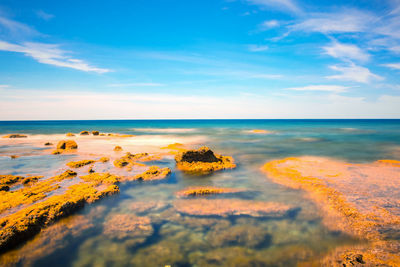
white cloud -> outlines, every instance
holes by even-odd
[[[394,96],[384,95],[373,101],[367,101],[362,97],[347,97],[336,94],[326,95],[294,95],[286,97],[280,97],[256,95],[229,95],[223,98],[200,95],[184,96],[180,94],[149,94],[86,92],[82,90],[78,92],[70,90],[62,91],[20,90],[15,89],[3,94],[0,103],[2,110],[0,114],[0,120],[53,119],[158,119],[177,118],[181,119],[198,118],[305,118],[396,118],[400,117],[400,96]]]
[[[42,10],[38,10],[36,13],[37,16],[42,19],[47,21],[50,20],[55,17],[53,14],[46,13],[46,12]]]
[[[302,13],[301,9],[294,0],[246,0],[251,4],[258,5],[262,7],[266,7],[270,8],[270,7],[285,11],[288,11],[294,13]]]
[[[109,84],[108,86],[113,87],[157,87],[164,86],[164,84],[158,83],[117,83],[113,84]]]
[[[334,79],[346,81],[353,81],[361,83],[368,83],[372,81],[373,80],[383,80],[383,77],[374,74],[367,68],[355,65],[354,63],[350,63],[350,64],[346,66],[341,66],[335,65],[328,67],[333,70],[341,73],[341,74],[329,76],[325,78],[331,79]]]
[[[279,26],[279,22],[276,20],[267,20],[269,21],[264,21],[260,26],[261,29],[266,30],[277,27]]]
[[[111,71],[108,69],[100,68],[92,66],[82,60],[73,58],[67,55],[68,52],[63,50],[58,47],[60,45],[29,42],[26,42],[20,45],[18,44],[14,44],[2,41],[0,41],[0,50],[5,51],[13,52],[22,53],[32,58],[41,63],[46,64],[62,67],[70,68],[82,71],[88,72],[105,73]]]
[[[10,88],[9,87],[9,85],[0,84],[0,89]]]
[[[248,47],[249,51],[254,52],[260,52],[268,50],[269,47],[266,45],[249,45]]]
[[[330,92],[339,93],[347,91],[348,87],[337,85],[311,85],[309,86],[299,87],[287,88],[287,90],[304,91],[317,91]]]
[[[374,15],[356,10],[352,9],[349,9],[338,12],[332,13],[313,13],[307,14],[307,18],[300,22],[289,27],[293,31],[318,32],[326,34],[335,33],[352,33],[369,31],[371,30],[369,26],[372,22],[377,21],[377,19]]]
[[[383,64],[383,66],[393,69],[398,70],[400,70],[400,63],[391,63],[389,64]]]
[[[327,54],[335,58],[343,59],[347,60],[348,59],[353,60],[366,61],[369,59],[370,55],[361,50],[360,48],[355,45],[347,44],[340,43],[336,41],[334,41],[331,45],[324,47],[323,48]]]
[[[44,36],[33,28],[22,23],[12,20],[0,15],[0,36],[11,38],[18,39],[36,36]]]

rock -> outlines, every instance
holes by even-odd
[[[48,146],[54,145],[52,144],[53,143],[47,142],[43,145]]]
[[[76,135],[72,133],[71,133],[67,133],[66,136],[68,137],[72,137]]]
[[[143,181],[156,180],[160,180],[165,178],[169,175],[171,174],[171,170],[168,168],[160,168],[157,166],[151,166],[148,170],[142,173],[130,178],[127,179],[130,180],[136,180]]]
[[[103,162],[104,163],[109,161],[110,159],[107,157],[101,157],[99,160],[99,162]]]
[[[66,164],[68,166],[72,168],[79,168],[84,166],[87,165],[91,164],[95,162],[94,160],[82,160],[80,161],[72,161]]]
[[[1,138],[27,138],[27,137],[26,135],[18,134],[8,134],[10,135],[6,135]]]
[[[15,155],[11,155],[10,158],[13,159],[19,158],[21,156]]]
[[[248,133],[259,134],[271,134],[275,132],[261,129],[254,129],[247,132],[250,132]]]
[[[127,151],[126,155],[114,161],[114,165],[117,167],[121,168],[126,167],[130,168],[135,165],[140,166],[145,166],[144,164],[140,164],[136,162],[144,162],[157,160],[161,159],[161,157],[156,155],[149,155],[148,153],[144,153],[132,154],[128,152]]]
[[[76,149],[78,148],[78,146],[76,142],[72,140],[61,140],[63,141],[59,141],[59,143],[57,145],[57,149],[61,149],[65,150]]]
[[[26,186],[26,185],[30,185],[36,182],[40,179],[44,177],[45,176],[29,176],[22,180],[22,184]]]
[[[92,131],[92,135],[97,136],[99,135],[99,131]]]
[[[198,175],[205,175],[219,170],[236,168],[236,165],[232,157],[217,155],[211,150],[207,147],[203,146],[197,150],[186,150],[182,152],[175,156],[175,160],[177,165],[177,168],[187,173]]]
[[[82,131],[81,130],[80,135],[89,135],[89,132],[87,131]]]
[[[176,195],[179,197],[200,196],[204,196],[218,194],[232,194],[247,191],[244,189],[227,188],[223,188],[208,186],[202,186],[198,187],[191,187],[177,192]]]
[[[135,239],[136,243],[142,243],[150,236],[155,232],[148,217],[141,217],[130,214],[118,214],[116,215],[111,215],[110,218],[105,221],[104,226],[103,234],[111,238],[121,240],[129,238],[130,239]]]
[[[123,150],[121,146],[115,146],[114,149],[114,151],[122,151]]]
[[[94,173],[95,171],[93,168],[89,168],[88,173]]]
[[[246,215],[256,217],[270,217],[277,218],[286,216],[292,209],[290,206],[284,204],[273,202],[249,201],[250,200],[230,199],[187,199],[185,200],[178,200],[174,202],[174,207],[179,213],[196,216],[219,216],[224,217],[236,215]]]
[[[245,225],[238,225],[226,228],[227,227],[217,227],[207,233],[206,239],[212,246],[217,248],[221,247],[232,246],[257,247],[270,244],[271,237],[267,231],[267,230],[261,227],[244,224]]]

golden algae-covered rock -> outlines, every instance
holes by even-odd
[[[122,151],[123,150],[121,146],[115,146],[113,150],[116,151]]]
[[[80,161],[72,161],[67,163],[66,165],[72,168],[78,168],[91,164],[95,162],[94,160],[82,160]]]
[[[109,161],[110,159],[107,157],[102,157],[97,161],[104,163]]]
[[[76,135],[72,133],[71,133],[67,133],[66,136],[68,137],[72,137]]]
[[[236,167],[236,165],[233,158],[228,156],[223,156],[215,154],[212,150],[205,146],[195,150],[186,150],[182,152],[175,156],[176,165],[178,169],[188,173],[202,175],[212,173],[210,172],[226,169],[231,169]]]
[[[83,135],[89,135],[89,132],[87,131],[82,131],[78,134]]]
[[[90,182],[97,185],[100,184],[116,184],[120,182],[122,178],[118,176],[108,173],[91,173],[91,174],[79,177],[84,181],[89,182]]]
[[[35,183],[40,179],[44,177],[45,176],[29,176],[27,177],[22,180],[22,184],[25,186],[29,186]]]
[[[70,215],[76,210],[82,207],[87,203],[92,203],[108,195],[111,195],[119,192],[119,187],[115,184],[119,181],[115,176],[108,174],[101,174],[97,175],[88,175],[82,177],[85,182],[72,185],[62,194],[58,195],[54,195],[40,202],[35,203],[0,219],[0,251],[8,250],[36,234],[42,228],[47,226],[60,218]],[[29,195],[35,195],[35,189],[44,187],[45,191],[37,191],[40,193],[48,192],[55,188],[46,188],[45,185],[50,182],[46,180],[37,183],[31,187],[22,189],[25,194],[20,194],[20,200],[25,197],[24,201],[19,201],[20,204],[31,202],[32,203],[43,198],[34,197],[34,202]],[[53,182],[62,180],[70,176],[73,172],[69,171],[61,175],[48,179]],[[15,204],[15,199],[13,203],[8,199],[11,206]],[[54,187],[59,188],[58,183]]]
[[[184,214],[202,216],[219,216],[223,217],[235,215],[246,215],[256,217],[285,217],[289,211],[293,208],[284,204],[273,202],[268,202],[233,199],[187,199],[185,200],[176,200],[174,203],[174,208],[179,212]]]
[[[248,133],[259,134],[271,134],[275,132],[261,129],[254,129],[247,132],[250,132]]]
[[[59,141],[59,143],[57,145],[57,149],[68,150],[73,149],[77,149],[78,147],[77,143],[75,141],[71,140],[61,140],[63,141]]]
[[[99,131],[92,131],[92,135],[97,136],[100,134]]]
[[[161,157],[157,155],[150,155],[147,153],[142,153],[132,154],[128,152],[124,155],[124,156],[114,161],[114,165],[117,167],[121,168],[126,167],[130,168],[135,165],[141,166],[145,166],[144,164],[140,164],[137,162],[144,162],[153,161],[161,159]]]
[[[383,160],[372,163],[359,164],[349,163],[333,159],[318,157],[305,157],[276,160],[266,163],[262,169],[273,181],[286,186],[307,191],[310,197],[317,202],[323,211],[324,222],[329,228],[342,231],[359,238],[366,239],[370,242],[365,247],[353,246],[340,248],[333,254],[328,254],[322,261],[324,266],[343,266],[362,265],[361,261],[365,262],[365,266],[400,266],[400,241],[389,241],[393,234],[400,232],[400,208],[399,204],[400,186],[400,180],[395,177],[400,177],[400,168],[394,160]]]
[[[8,209],[21,205],[30,204],[42,199],[46,198],[48,193],[57,189],[61,187],[56,183],[63,180],[68,179],[74,178],[77,174],[75,172],[68,170],[62,174],[53,177],[42,181],[36,181],[33,185],[29,187],[24,187],[13,191],[5,192],[0,190],[0,213],[1,213]],[[21,177],[20,181],[25,178]]]
[[[190,187],[179,191],[175,194],[179,197],[201,196],[213,195],[218,194],[232,194],[246,191],[245,189],[227,188],[216,187],[208,186],[201,186],[197,187]]]
[[[27,136],[22,134],[8,134],[10,135],[6,135],[1,138],[27,138]]]
[[[145,181],[156,180],[160,180],[165,178],[171,174],[171,170],[169,168],[165,167],[166,168],[161,168],[157,166],[151,166],[149,169],[142,173],[130,178],[127,179],[132,180],[136,180]]]

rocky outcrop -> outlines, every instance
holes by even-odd
[[[145,162],[157,160],[161,159],[161,157],[156,155],[149,155],[148,153],[144,153],[132,154],[128,152],[124,156],[114,161],[114,166],[121,168],[126,167],[129,169],[136,165],[139,166],[146,166],[143,164],[137,162]]]
[[[27,137],[26,135],[18,134],[8,134],[10,135],[6,135],[1,138],[27,138]]]
[[[72,168],[78,168],[91,164],[95,162],[94,160],[82,160],[80,161],[72,161],[66,164],[68,166]]]
[[[59,141],[59,143],[57,145],[57,149],[68,150],[73,149],[77,149],[78,147],[77,143],[75,141],[71,140],[61,140],[63,141]]]
[[[83,135],[89,135],[89,132],[87,131],[82,131],[78,134]]]
[[[141,174],[139,174],[131,178],[128,179],[132,180],[147,181],[154,180],[159,180],[164,179],[171,174],[171,170],[168,168],[161,168],[157,166],[151,166],[150,168]]]
[[[177,168],[187,173],[198,175],[203,175],[211,173],[215,171],[226,169],[231,169],[236,167],[236,165],[233,158],[228,156],[223,156],[215,154],[210,148],[204,146],[196,150],[186,150],[182,152],[175,156],[175,160],[177,165]]]
[[[246,189],[226,188],[207,186],[201,186],[199,187],[195,187],[187,188],[183,190],[177,192],[176,195],[179,197],[188,197],[203,196],[219,194],[232,194],[242,192],[246,191],[244,190]]]

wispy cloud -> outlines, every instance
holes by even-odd
[[[165,84],[157,83],[113,83],[115,84],[110,84],[107,86],[114,87],[158,87],[165,86]]]
[[[42,36],[44,35],[40,33],[32,27],[31,27],[27,25],[10,19],[0,15],[0,37],[4,38],[15,39],[27,38],[28,37]]]
[[[254,52],[260,52],[268,50],[270,48],[266,45],[249,45],[248,48],[249,51]]]
[[[267,20],[269,21],[265,21],[259,26],[261,30],[267,30],[280,26],[280,23],[276,20]]]
[[[55,17],[54,15],[46,12],[42,10],[38,10],[36,13],[37,16],[42,19],[47,21],[50,20]]]
[[[368,83],[374,80],[383,80],[383,77],[380,76],[373,73],[367,68],[355,65],[354,63],[351,63],[345,66],[334,65],[329,67],[329,68],[333,70],[341,73],[341,74],[329,76],[325,78],[331,79],[334,79],[346,81],[352,81],[362,83]]]
[[[400,70],[400,63],[391,63],[387,64],[383,64],[382,66],[388,67],[389,68],[397,70]]]
[[[246,0],[251,4],[258,5],[262,7],[275,8],[283,11],[287,11],[293,13],[302,13],[302,10],[294,0]]]
[[[347,91],[348,87],[337,85],[311,85],[309,86],[299,87],[287,88],[287,90],[302,91],[313,91],[332,92],[339,93]]]
[[[3,89],[11,87],[9,85],[1,84],[0,85],[0,89]]]
[[[347,60],[369,61],[368,60],[370,56],[369,54],[365,52],[355,45],[349,44],[345,44],[334,41],[333,43],[328,46],[323,47],[325,53],[335,58],[346,60]]]
[[[31,42],[27,42],[20,44],[14,44],[2,41],[0,41],[0,50],[5,51],[21,53],[25,54],[27,56],[31,57],[37,61],[44,64],[54,65],[54,66],[70,68],[82,71],[89,72],[104,73],[109,72],[112,70],[92,66],[82,60],[73,58],[68,55],[68,51],[63,50],[59,48],[59,45],[51,44],[39,43]]]

